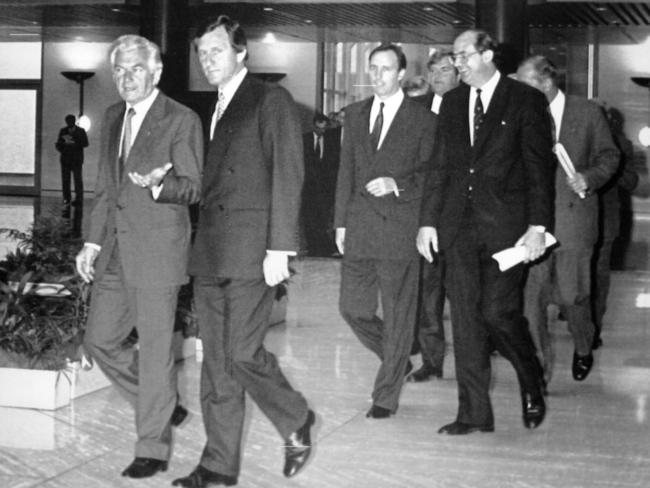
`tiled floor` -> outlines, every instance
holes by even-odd
[[[274,327],[268,337],[268,348],[276,353],[290,381],[303,392],[317,413],[314,456],[303,473],[289,481],[282,476],[282,442],[270,423],[252,403],[248,404],[243,467],[239,487],[378,488],[451,488],[650,487],[650,309],[635,307],[639,294],[650,294],[650,274],[646,272],[615,272],[603,338],[605,346],[597,352],[595,368],[584,383],[573,382],[570,373],[571,341],[564,322],[553,323],[558,363],[548,399],[549,412],[546,421],[534,432],[522,427],[518,388],[513,370],[505,360],[495,357],[492,397],[496,416],[496,433],[456,437],[439,436],[436,431],[443,424],[454,419],[457,403],[451,349],[445,360],[445,379],[421,384],[405,384],[398,414],[388,420],[368,420],[364,415],[370,404],[369,396],[378,361],[362,347],[337,313],[339,261],[331,259],[309,259],[296,263],[298,273],[292,281],[286,324]],[[168,471],[146,480],[127,480],[118,474],[133,459],[133,417],[131,409],[110,387],[74,400],[71,406],[52,411],[0,408],[0,488],[163,487],[194,468],[205,440],[197,394],[200,365],[194,357],[179,364],[182,397],[191,412],[190,421],[175,431],[174,453]]]

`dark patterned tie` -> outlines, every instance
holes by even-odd
[[[478,131],[483,121],[484,117],[484,110],[481,98],[481,94],[482,90],[477,88],[476,92],[477,96],[476,97],[474,111],[474,142],[477,137]]]
[[[124,126],[122,142],[122,148],[120,156],[118,159],[118,181],[120,181],[122,177],[124,166],[129,154],[131,149],[132,129],[132,119],[135,114],[135,111],[132,107],[128,109],[126,117],[124,122]]]
[[[373,126],[370,136],[371,145],[374,151],[378,150],[379,143],[383,125],[383,111],[384,105],[383,101],[380,105],[380,109]]]

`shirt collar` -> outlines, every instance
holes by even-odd
[[[549,105],[552,114],[555,116],[556,113],[562,113],[565,103],[566,97],[562,91],[559,89],[556,95]]]
[[[154,90],[144,99],[140,101],[135,104],[126,103],[127,112],[129,108],[133,108],[136,114],[143,116],[145,115],[153,104],[159,92],[158,88],[154,88]]]
[[[438,95],[439,94],[434,94],[432,101],[431,110],[433,113],[438,114],[440,109],[440,107],[442,100],[442,96]]]
[[[219,88],[225,99],[226,105],[232,99],[235,93],[241,84],[248,71],[246,67],[243,67],[240,71],[235,74],[231,79],[226,82],[227,83]]]
[[[481,100],[486,112],[489,104],[493,95],[497,85],[500,80],[501,76],[500,72],[496,70],[492,77],[482,86],[480,87],[481,91]],[[476,87],[472,87],[471,91],[474,98],[476,95]]]
[[[396,111],[399,107],[403,100],[405,96],[402,90],[398,89],[396,93],[383,100],[376,95],[374,96],[373,105],[378,107],[380,103],[384,103],[385,109],[390,109],[388,110]]]

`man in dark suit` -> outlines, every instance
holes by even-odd
[[[542,391],[542,373],[536,361],[534,348],[521,307],[524,266],[520,264],[504,272],[500,271],[491,254],[512,246],[523,246],[524,259],[528,261],[538,259],[545,250],[544,230],[552,225],[554,160],[547,104],[543,96],[530,87],[501,75],[494,62],[496,44],[485,31],[469,30],[457,37],[454,43],[454,61],[465,84],[445,94],[441,106],[436,142],[437,150],[424,194],[417,243],[418,251],[430,262],[437,251],[444,253],[447,290],[450,298],[456,370],[459,393],[459,406],[456,420],[440,429],[441,434],[455,435],[494,431],[494,418],[489,396],[491,373],[490,357],[494,346],[516,369],[520,385],[524,425],[529,428],[537,427],[544,419],[546,409]]]
[[[443,319],[443,315],[445,300],[445,292],[443,280],[444,272],[444,264],[438,254],[436,261],[431,263],[421,258],[421,269],[416,330],[417,338],[422,359],[422,366],[407,377],[408,382],[419,382],[426,381],[433,377],[442,378],[445,349],[445,335]],[[436,50],[431,56],[427,64],[429,72],[429,82],[433,89],[432,93],[413,98],[424,104],[434,115],[436,123],[443,95],[458,86],[460,82],[460,76],[453,62],[450,52]]]
[[[65,206],[69,206],[71,202],[71,175],[74,182],[75,194],[74,205],[81,205],[83,201],[83,194],[84,190],[83,183],[82,170],[84,158],[84,148],[88,146],[88,140],[86,132],[83,128],[76,125],[76,119],[74,115],[70,114],[65,117],[66,126],[60,130],[55,146],[60,153],[61,174],[62,180],[63,202]]]
[[[135,449],[135,461],[121,474],[135,478],[147,477],[166,469],[171,447],[171,426],[181,423],[188,412],[178,404],[172,340],[178,290],[186,282],[190,237],[189,204],[198,201],[203,154],[203,140],[200,120],[194,112],[167,97],[156,88],[162,71],[162,63],[158,47],[144,38],[128,34],[119,38],[111,45],[110,56],[114,82],[123,101],[108,108],[104,117],[97,182],[87,241],[76,259],[77,270],[87,282],[94,280],[89,316],[84,339],[86,349],[116,386],[135,407],[138,438]],[[123,345],[134,326],[138,333],[140,350]]]
[[[308,254],[312,256],[331,256],[336,250],[334,242],[333,227],[334,200],[340,153],[340,141],[341,133],[340,128],[330,128],[330,121],[325,115],[318,113],[313,117],[313,130],[303,135],[305,179],[302,197],[302,219]]]
[[[525,294],[525,310],[544,370],[546,382],[550,380],[553,363],[552,346],[549,335],[546,312],[549,302],[556,302],[564,312],[574,344],[572,373],[575,380],[582,381],[588,376],[593,364],[592,347],[595,335],[595,327],[591,312],[591,262],[598,235],[598,190],[611,179],[619,165],[619,152],[611,136],[611,132],[601,108],[595,103],[576,96],[567,96],[557,87],[558,69],[544,56],[532,56],[522,62],[517,71],[517,79],[541,91],[547,98],[554,123],[554,136],[565,149],[575,168],[575,174],[569,177],[559,164],[555,176],[555,222],[554,233],[560,245],[543,260],[530,267]]]
[[[236,484],[240,470],[246,392],[274,425],[284,440],[285,460],[284,475],[291,478],[303,468],[311,452],[310,428],[314,422],[314,415],[303,396],[292,388],[280,369],[275,356],[266,351],[263,344],[277,285],[289,277],[288,257],[298,251],[298,219],[303,178],[302,141],[298,111],[289,93],[279,86],[266,84],[249,75],[243,60],[247,57],[246,37],[239,23],[223,15],[198,30],[195,45],[200,63],[208,82],[218,89],[218,99],[210,127],[211,138],[206,158],[198,225],[190,263],[190,272],[194,277],[194,296],[204,351],[204,359],[201,377],[201,404],[207,439],[199,464],[188,476],[175,480],[173,485],[194,488]]]
[[[399,85],[406,69],[406,58],[398,46],[387,44],[374,48],[369,57],[369,74],[375,96],[346,107],[346,118],[337,186],[335,211],[336,245],[343,256],[339,305],[341,314],[363,344],[378,356],[381,362],[372,393],[373,405],[366,415],[372,418],[386,418],[396,412],[413,337],[417,299],[419,260],[413,244],[416,235],[425,168],[432,152],[434,118],[429,110],[405,96]],[[381,296],[383,318],[377,317],[378,291]]]

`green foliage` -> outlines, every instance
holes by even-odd
[[[64,367],[67,359],[74,359],[81,341],[88,310],[89,288],[74,272],[74,258],[83,243],[74,235],[67,220],[54,216],[38,216],[29,231],[23,232],[13,229],[0,229],[0,233],[18,240],[17,250],[9,253],[0,264],[0,366],[22,367],[46,369],[60,369]],[[55,283],[61,286],[59,293],[43,297],[32,284],[41,282]]]

